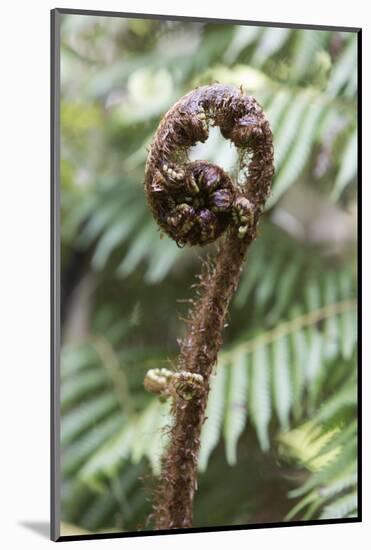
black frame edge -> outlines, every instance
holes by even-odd
[[[357,32],[362,29],[359,27],[350,27],[344,26],[291,23],[243,20],[233,19],[212,18],[193,16],[169,15],[141,13],[134,13],[99,10],[93,10],[62,8],[54,8],[59,13],[69,15],[84,15],[108,17],[134,18],[149,19],[162,19],[178,21],[203,22],[214,23],[223,23],[253,26],[265,26],[283,28],[294,28],[308,30],[337,30],[343,32]]]
[[[60,537],[60,474],[59,470],[60,456],[60,427],[59,423],[60,415],[59,382],[59,340],[60,290],[59,235],[59,136],[60,122],[59,118],[60,72],[60,14],[58,9],[51,10],[50,55],[51,62],[50,67],[51,82],[50,89],[50,199],[51,203],[50,210],[50,298],[51,302],[50,313],[50,376],[51,380],[50,391],[50,455],[51,459],[50,470],[50,540],[57,541]]]
[[[96,540],[118,538],[127,538],[147,536],[175,535],[180,534],[206,533],[213,532],[246,531],[250,530],[274,528],[289,528],[295,526],[323,526],[331,524],[338,524],[361,523],[359,516],[354,518],[331,519],[325,520],[293,521],[286,523],[282,522],[245,525],[241,525],[206,527],[182,529],[175,529],[156,531],[115,532],[113,533],[98,533],[82,535],[66,535],[58,537],[57,542],[63,542],[85,540]]]
[[[357,332],[358,336],[357,359],[357,371],[358,375],[357,394],[357,399],[358,413],[357,417],[358,429],[357,449],[358,475],[357,493],[358,515],[362,522],[362,309],[361,305],[362,293],[362,29],[359,29],[357,37],[357,139],[357,184],[358,188],[357,205],[357,289],[360,302],[357,308]]]

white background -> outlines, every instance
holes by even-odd
[[[0,544],[5,548],[42,548],[56,544],[48,541],[49,499],[49,332],[49,117],[50,9],[57,7],[200,16],[252,20],[363,27],[364,65],[363,117],[370,125],[370,72],[366,65],[370,66],[370,16],[366,14],[367,1],[341,2],[318,0],[299,2],[294,0],[246,1],[187,0],[181,3],[162,0],[150,1],[91,0],[54,3],[46,0],[20,1],[1,6],[0,59],[0,130],[3,137],[1,147],[0,182],[0,256],[1,260],[0,309],[1,321],[0,430]],[[370,440],[368,427],[370,423],[370,376],[368,371],[371,337],[367,338],[370,322],[370,292],[366,281],[371,281],[369,249],[367,245],[364,260],[364,337],[363,423],[366,428],[363,444],[364,523],[314,527],[296,527],[248,531],[89,541],[67,543],[69,548],[102,548],[111,547],[167,549],[175,543],[179,549],[209,545],[243,548],[311,548],[362,549],[368,547],[366,536],[371,539],[370,518]],[[370,134],[366,126],[363,143],[364,155],[363,196],[365,225],[362,236],[366,245],[369,241],[370,217],[367,213],[370,203]],[[41,525],[42,535],[26,524]]]

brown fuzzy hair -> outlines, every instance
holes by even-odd
[[[155,495],[154,512],[156,529],[186,528],[192,526],[194,493],[197,487],[197,470],[201,429],[204,422],[212,372],[222,343],[222,334],[231,300],[236,290],[249,245],[256,238],[258,222],[270,190],[271,180],[274,172],[272,135],[269,123],[262,109],[253,97],[245,95],[241,89],[219,84],[212,84],[195,89],[180,99],[165,115],[160,123],[150,148],[145,171],[145,189],[149,206],[160,228],[180,245],[206,245],[220,237],[215,260],[203,260],[197,291],[197,300],[193,301],[187,319],[187,332],[181,343],[176,370],[200,374],[204,380],[202,390],[194,393],[192,399],[184,400],[181,395],[175,395],[172,404],[172,423],[169,429],[169,443],[162,458],[162,468]],[[239,176],[237,181],[219,167],[205,161],[188,162],[188,149],[199,141],[204,142],[208,137],[210,125],[218,126],[222,135],[236,146],[239,154]]]

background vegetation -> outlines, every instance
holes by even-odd
[[[143,391],[143,379],[147,369],[164,366],[177,352],[177,339],[185,330],[179,317],[185,314],[187,305],[176,300],[189,298],[203,249],[180,249],[167,237],[161,238],[144,200],[143,179],[146,150],[161,117],[172,103],[195,86],[216,81],[240,85],[262,103],[274,130],[276,169],[273,191],[259,236],[252,248],[232,309],[211,393],[202,438],[199,483],[195,506],[195,526],[204,526],[351,517],[357,514],[356,423],[357,392],[356,371],[356,209],[357,135],[356,120],[357,62],[356,35],[351,33],[144,20],[63,15],[62,31],[61,170],[62,240],[62,502],[63,532],[150,529],[150,489],[166,437],[160,430],[167,422],[168,406]],[[192,158],[206,158],[232,171],[237,153],[214,129],[207,143],[192,150]]]

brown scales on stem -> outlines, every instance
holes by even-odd
[[[162,458],[162,469],[155,496],[154,514],[156,529],[183,528],[191,527],[193,518],[193,500],[197,485],[197,470],[201,429],[204,422],[211,375],[222,343],[222,333],[226,320],[230,302],[236,290],[249,245],[256,237],[258,222],[270,190],[270,184],[274,172],[272,135],[269,124],[261,108],[254,98],[244,95],[242,89],[216,84],[197,88],[179,100],[162,119],[150,149],[145,171],[145,189],[150,208],[160,228],[180,245],[206,245],[220,237],[215,261],[204,260],[197,287],[198,299],[194,301],[188,315],[186,335],[182,341],[176,367],[177,372],[194,373],[203,377],[203,385],[191,394],[191,399],[184,399],[181,394],[174,394],[172,404],[173,422],[169,429],[169,444]],[[222,169],[205,161],[188,162],[188,149],[199,141],[206,142],[210,125],[218,126],[223,136],[237,147],[239,154],[239,179],[235,181]]]

